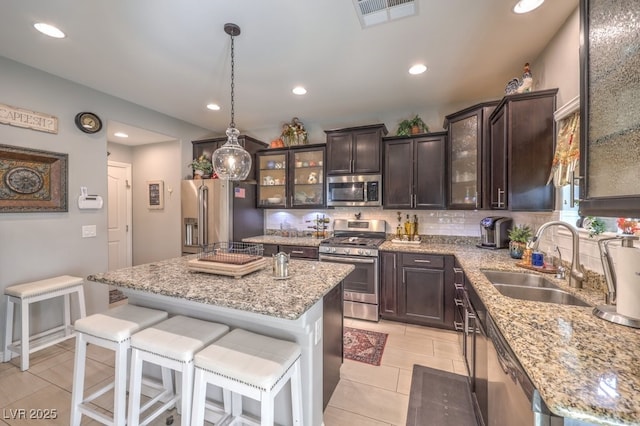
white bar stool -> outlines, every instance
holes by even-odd
[[[274,400],[281,388],[289,381],[291,382],[292,413],[293,425],[302,426],[302,396],[300,362],[301,349],[298,344],[257,334],[241,329],[235,329],[195,355],[195,377],[192,416],[192,425],[203,425],[207,386],[211,384],[232,392],[232,411],[233,421],[229,424],[246,423],[272,426],[274,422]],[[261,402],[261,418],[259,424],[242,413],[242,395]],[[225,411],[229,411],[227,405],[225,400]]]
[[[181,425],[190,425],[191,403],[192,399],[194,370],[193,361],[195,353],[229,332],[229,327],[223,324],[215,323],[178,315],[138,332],[131,337],[131,368],[129,392],[129,409],[128,426],[147,425],[162,413],[176,405],[177,401],[181,399]],[[148,401],[144,406],[140,407],[143,362],[155,364],[181,373],[181,383],[174,392],[171,379],[169,382],[170,386]],[[161,400],[165,402],[158,408],[141,421],[140,416],[154,404]]]
[[[70,313],[71,295],[76,293],[79,318],[84,318],[86,314],[85,301],[83,287],[83,278],[65,275],[7,287],[4,292],[7,305],[6,309],[5,338],[3,352],[3,361],[8,363],[14,356],[21,355],[21,371],[29,369],[29,354],[58,343],[74,336]],[[64,321],[62,325],[54,327],[30,337],[30,304],[54,298],[62,295],[64,299]],[[14,343],[13,339],[14,319],[14,305],[20,309],[20,339]],[[62,332],[62,336],[56,337]]]
[[[125,304],[101,313],[88,316],[75,322],[76,338],[76,346],[71,404],[71,414],[70,425],[75,426],[80,426],[82,414],[104,424],[121,426],[126,424],[127,355],[132,334],[166,319],[169,315],[163,311]],[[89,343],[115,351],[115,378],[113,382],[84,398],[84,385],[86,358],[86,348]],[[114,400],[113,419],[89,406],[88,403],[110,390],[114,389]]]

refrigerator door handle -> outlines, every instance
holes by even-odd
[[[208,189],[206,185],[202,184],[198,190],[198,232],[199,242],[201,246],[208,244]]]

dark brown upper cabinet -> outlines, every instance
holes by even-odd
[[[514,211],[552,211],[554,207],[554,188],[552,184],[547,185],[554,153],[555,137],[555,122],[553,116],[556,106],[556,97],[557,89],[546,90],[505,96],[497,106],[490,117],[490,142],[489,195],[490,204],[486,207],[493,209],[508,209]]]
[[[490,132],[489,117],[499,102],[495,101],[475,105],[446,116],[443,127],[447,129],[449,134],[448,151],[449,176],[448,181],[448,207],[452,209],[475,209],[490,208],[488,184],[489,151],[490,145],[489,138]]]
[[[383,201],[383,208],[406,209],[446,209],[446,186],[445,182],[446,170],[446,132],[437,132],[408,137],[403,136],[384,138]]]
[[[327,138],[326,142],[327,152],[327,166],[326,173],[330,175],[351,174],[379,174],[381,170],[381,145],[382,137],[388,133],[385,124],[370,125],[325,131]]]

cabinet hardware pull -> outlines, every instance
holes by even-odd
[[[499,208],[504,207],[504,201],[501,200],[501,195],[504,195],[505,191],[500,188],[497,188],[497,199],[498,197],[497,206]]]
[[[426,263],[428,264],[432,262],[430,260],[426,260],[414,259],[414,262],[417,263]]]
[[[402,284],[405,284],[406,282],[406,271],[407,270],[403,269],[403,275]]]
[[[304,251],[298,250],[292,250],[291,253],[294,254],[304,254]]]
[[[394,253],[393,260],[393,266],[395,272],[396,269],[396,257]]]
[[[578,203],[579,202],[583,200],[578,197],[576,200],[575,196],[575,193],[576,181],[580,182],[585,177],[581,176],[575,176],[574,172],[573,171],[571,176],[570,193],[570,207],[575,207]]]
[[[417,208],[417,194],[413,194],[412,201],[412,206],[413,208]]]

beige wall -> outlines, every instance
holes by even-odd
[[[191,140],[200,138],[209,132],[200,128],[12,61],[0,56],[0,85],[1,103],[57,116],[59,123],[59,134],[51,134],[0,124],[0,144],[38,149],[68,154],[68,213],[0,213],[0,290],[15,284],[66,274],[82,277],[107,270],[107,218],[106,207],[99,210],[81,210],[76,206],[81,186],[86,186],[91,194],[107,195],[107,141],[105,129],[93,136],[82,132],[74,126],[74,116],[81,111],[91,111],[97,113],[105,124],[113,120],[171,135],[179,141],[159,164],[161,174],[173,183],[187,170],[185,152],[191,154]],[[87,305],[90,313],[105,309],[108,301],[106,286],[87,282]],[[33,323],[36,331],[45,325],[61,321],[60,304],[42,304]],[[163,232],[174,228],[179,231],[179,213],[170,208],[164,214],[154,216],[154,225]],[[166,240],[155,243],[163,247],[154,253],[163,256],[169,252],[178,254],[177,246],[179,238],[169,233]],[[82,225],[96,225],[97,234],[96,238],[81,238]],[[172,195],[179,198],[179,190]],[[4,312],[4,299],[0,311]]]

